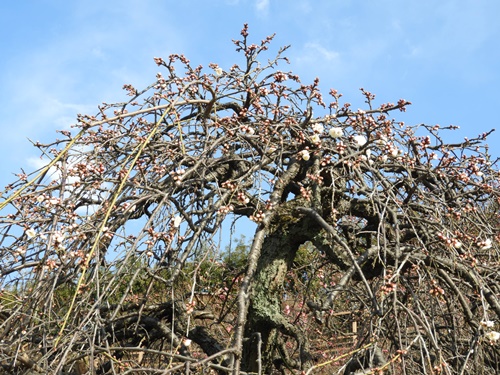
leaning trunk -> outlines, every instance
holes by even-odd
[[[274,362],[278,357],[281,362],[288,360],[280,348],[283,339],[293,338],[299,349],[300,357],[288,363],[282,363],[287,366],[302,367],[310,359],[307,350],[307,343],[302,332],[288,321],[282,313],[283,287],[287,274],[292,264],[299,246],[314,236],[319,229],[309,218],[297,215],[291,206],[286,210],[281,210],[275,217],[264,242],[252,288],[247,322],[245,329],[245,336],[246,340],[243,347],[242,370],[249,372],[271,373]]]

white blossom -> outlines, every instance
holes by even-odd
[[[255,134],[255,129],[249,126],[243,125],[240,128],[240,129],[244,134],[253,135]]]
[[[179,216],[175,216],[173,222],[173,226],[174,228],[178,228],[180,225],[182,221],[182,218]]]
[[[489,341],[494,342],[498,341],[500,338],[500,333],[496,331],[491,331],[487,333],[486,332],[485,336]]]
[[[26,252],[26,248],[22,247],[18,247],[14,252],[14,255],[18,256],[20,255],[24,255]]]
[[[56,197],[53,197],[49,199],[50,204],[55,205],[59,203],[60,201],[60,199]]]
[[[32,228],[28,228],[25,232],[28,237],[31,238],[32,238],[36,236],[36,232]]]
[[[488,320],[482,320],[480,324],[484,327],[490,328],[494,327],[494,321]]]
[[[303,151],[299,152],[300,157],[304,160],[307,161],[310,159],[310,155],[309,151],[305,150],[301,150]]]
[[[387,143],[387,137],[382,135],[379,139],[377,139],[375,143],[380,147],[382,147],[386,145]]]
[[[342,136],[343,135],[343,131],[341,127],[332,127],[329,131],[329,133],[330,137],[334,138],[338,138]]]
[[[59,232],[55,232],[53,238],[55,242],[62,243],[64,241],[65,237],[65,235],[63,233]]]
[[[215,72],[217,76],[221,76],[223,72],[222,68],[218,67],[214,69]]]
[[[316,144],[320,143],[321,142],[320,138],[318,134],[315,134],[311,136],[311,141]]]
[[[312,130],[316,133],[320,134],[321,133],[324,131],[324,128],[322,124],[321,123],[317,123],[312,125]]]
[[[357,135],[353,137],[353,141],[357,144],[358,147],[364,146],[362,145],[366,144],[367,140],[363,135]]]
[[[478,247],[479,246],[481,250],[486,250],[491,248],[492,246],[492,242],[489,238],[485,240],[478,243]]]

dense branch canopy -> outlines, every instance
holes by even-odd
[[[499,254],[499,171],[484,142],[488,134],[448,144],[443,136],[455,130],[454,126],[407,125],[392,118],[391,113],[405,111],[409,101],[374,105],[375,95],[361,89],[367,108],[355,110],[333,89],[324,98],[319,89],[319,80],[304,85],[294,73],[282,70],[286,48],[266,63],[257,59],[265,54],[272,37],[250,45],[246,25],[235,45],[244,56],[244,64],[224,70],[216,64],[195,67],[182,55],[154,59],[162,71],[151,86],[141,91],[125,84],[129,102],[101,105],[96,116],[79,115],[73,131],[60,131],[63,139],[36,145],[48,162],[47,167],[28,175],[23,174],[3,192],[0,240],[1,326],[0,365],[11,371],[77,371],[81,367],[104,373],[132,372],[147,368],[162,374],[208,366],[214,371],[286,371],[297,368],[312,372],[326,365],[336,370],[346,361],[336,362],[341,353],[351,349],[347,343],[335,353],[324,349],[327,341],[341,335],[335,312],[355,310],[361,327],[356,345],[376,344],[388,354],[386,368],[409,373],[494,373],[499,369],[497,321],[500,321]],[[235,264],[232,228],[247,234],[250,226],[256,231],[249,248],[235,246],[244,253]]]

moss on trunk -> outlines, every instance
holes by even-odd
[[[250,306],[245,331],[246,340],[243,350],[243,367],[246,372],[257,372],[259,355],[258,350],[259,339],[261,346],[261,364],[263,373],[270,373],[279,349],[277,344],[280,334],[293,337],[300,348],[301,355],[299,361],[303,362],[308,360],[306,342],[300,330],[289,322],[282,314],[283,288],[287,273],[292,264],[299,246],[314,237],[320,229],[317,224],[307,217],[295,213],[293,209],[306,202],[297,199],[282,206],[271,224],[264,242],[250,296]]]

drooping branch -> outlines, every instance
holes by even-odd
[[[74,372],[82,361],[106,372],[155,372],[196,371],[203,366],[235,375],[246,371],[282,372],[320,368],[335,374],[344,365],[334,360],[337,352],[356,352],[356,347],[375,346],[387,353],[386,367],[396,373],[497,373],[500,369],[497,344],[500,339],[494,316],[500,319],[498,266],[500,262],[498,209],[500,201],[497,160],[490,155],[485,141],[491,131],[461,142],[446,143],[445,136],[455,128],[423,125],[408,126],[392,118],[393,113],[406,111],[409,101],[377,104],[373,94],[361,89],[367,108],[354,111],[333,88],[325,100],[319,89],[319,78],[306,85],[293,72],[280,70],[286,48],[280,49],[276,57],[263,59],[272,37],[251,44],[246,25],[235,44],[244,61],[225,70],[216,64],[194,67],[182,54],[154,60],[162,70],[144,91],[125,84],[130,100],[100,106],[96,115],[79,115],[73,131],[61,130],[62,138],[46,144],[34,144],[48,165],[33,174],[23,173],[1,194],[0,259],[0,330],[10,343],[0,351],[0,365],[12,372],[28,366],[50,372]],[[240,234],[253,233],[249,246],[233,239]],[[357,335],[345,339],[355,322]],[[134,352],[142,352],[140,362]]]

